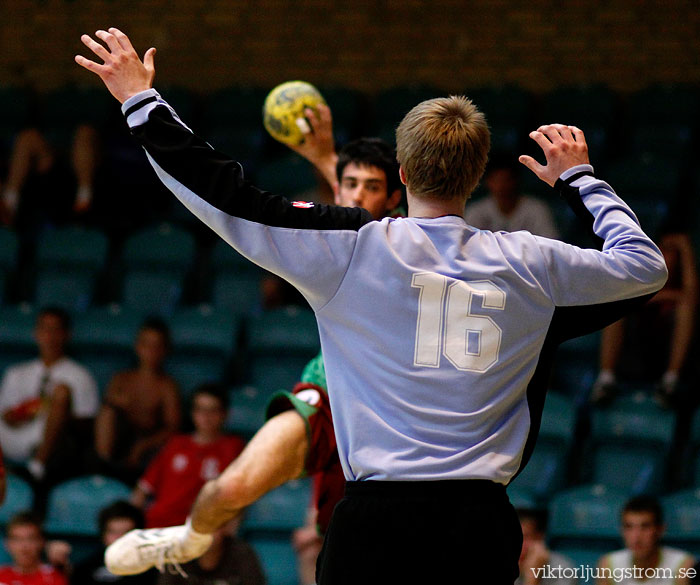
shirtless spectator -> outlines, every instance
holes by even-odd
[[[121,476],[125,481],[133,481],[142,473],[150,460],[174,433],[178,431],[181,419],[181,408],[178,388],[174,379],[165,373],[163,367],[170,344],[169,329],[160,319],[147,319],[140,328],[135,345],[138,362],[137,368],[115,374],[110,382],[95,425],[95,448],[98,456],[107,466],[108,472]]]
[[[96,415],[98,408],[98,396],[96,384],[91,374],[82,366],[66,355],[66,348],[70,335],[70,318],[63,309],[50,307],[42,310],[37,317],[35,336],[39,352],[39,358],[7,368],[0,384],[0,443],[9,464],[25,466],[36,481],[42,481],[46,475],[63,474],[79,460],[67,444],[75,437],[81,424],[90,421]]]
[[[238,437],[223,434],[222,430],[227,414],[227,399],[222,390],[215,385],[205,384],[197,388],[193,396],[191,413],[194,426],[194,433],[173,436],[151,463],[132,494],[132,503],[146,510],[146,527],[159,527],[176,525],[184,522],[199,491],[206,481],[216,478],[244,449],[244,441]]]

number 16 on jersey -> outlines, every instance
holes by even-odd
[[[443,354],[458,370],[483,373],[498,362],[503,330],[488,316],[473,313],[473,297],[481,298],[481,310],[504,310],[507,296],[499,287],[487,280],[464,282],[434,273],[425,272],[413,274],[411,286],[420,290],[419,294],[414,359],[414,365],[438,368]]]

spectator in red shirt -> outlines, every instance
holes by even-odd
[[[41,524],[38,518],[32,512],[24,512],[13,517],[8,524],[6,530],[6,546],[14,564],[0,567],[0,583],[15,585],[68,585],[67,578],[55,568],[42,562],[42,552],[44,545],[44,539]]]
[[[224,435],[222,431],[228,405],[225,395],[216,385],[206,384],[196,390],[193,396],[191,413],[195,432],[185,435],[178,435],[172,438],[150,464],[132,494],[132,503],[146,509],[146,527],[172,526],[184,523],[200,489],[207,481],[217,477],[242,451],[244,443],[240,437]],[[152,502],[147,506],[149,498]]]

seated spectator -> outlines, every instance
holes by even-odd
[[[647,583],[657,585],[687,585],[691,582],[687,576],[695,561],[689,553],[671,547],[661,546],[660,541],[664,532],[663,510],[655,498],[647,496],[639,496],[627,501],[622,513],[622,532],[625,548],[605,555],[599,560],[598,575],[598,585],[631,585]]]
[[[688,234],[680,231],[667,229],[660,238],[659,246],[664,256],[669,272],[669,278],[664,288],[634,314],[609,326],[603,331],[600,354],[600,373],[592,389],[591,398],[592,403],[604,405],[612,399],[617,391],[617,364],[625,359],[635,366],[628,369],[628,375],[639,375],[651,379],[658,379],[655,395],[658,402],[665,407],[672,405],[677,398],[680,376],[685,365],[693,337],[698,299],[698,280],[695,255]]]
[[[52,474],[54,479],[62,477],[80,461],[76,456],[76,444],[69,448],[71,440],[75,440],[80,426],[96,416],[99,402],[96,383],[91,374],[82,366],[65,354],[70,334],[70,318],[64,310],[57,308],[45,308],[38,315],[35,332],[39,355],[38,359],[8,367],[0,385],[0,440],[5,456],[9,462],[26,466],[37,482]]]
[[[63,156],[55,146],[49,143],[44,133],[35,127],[24,129],[17,135],[10,154],[7,179],[0,195],[0,223],[12,224],[16,222],[24,230],[28,224],[39,222],[62,223],[69,219],[73,213],[83,213],[89,209],[92,202],[95,176],[99,151],[97,130],[89,124],[80,124],[75,130],[69,156]],[[71,185],[76,189],[71,192]]]
[[[109,572],[104,564],[104,548],[97,553],[76,566],[69,581],[76,585],[97,585],[103,583],[118,583],[122,585],[153,585],[157,574],[152,570],[141,574],[130,576],[118,576]],[[128,502],[118,501],[101,510],[99,517],[100,535],[102,543],[106,547],[131,530],[144,527],[143,512]]]
[[[300,585],[313,585],[315,582],[315,572],[318,556],[321,550],[323,542],[323,538],[320,534],[317,522],[317,511],[315,505],[307,510],[307,515],[305,525],[294,530],[292,537],[292,544],[297,557],[297,566]]]
[[[466,206],[465,219],[467,223],[479,229],[493,231],[514,231],[525,230],[537,235],[555,239],[559,237],[550,209],[546,204],[538,199],[521,193],[519,186],[519,164],[514,157],[502,154],[495,154],[490,160],[483,181],[488,191],[487,197],[470,203]]]
[[[226,416],[228,404],[224,394],[216,385],[206,384],[198,387],[193,396],[191,415],[194,426],[194,433],[174,436],[151,463],[132,494],[132,503],[146,509],[146,526],[150,528],[183,524],[200,489],[206,481],[216,478],[243,450],[244,442],[239,437],[223,435],[222,431]],[[149,498],[151,503],[147,506]]]
[[[568,558],[556,552],[550,551],[545,543],[546,525],[546,510],[531,510],[519,509],[518,514],[523,535],[523,544],[519,561],[520,575],[514,585],[576,585],[578,580],[574,578],[564,578],[560,573],[560,568],[574,569],[574,564]],[[546,576],[547,572],[537,570],[551,568],[552,577]]]
[[[11,585],[67,585],[68,581],[65,575],[52,566],[42,562],[42,552],[44,545],[44,538],[40,521],[34,514],[28,512],[18,514],[11,519],[6,528],[6,547],[13,562],[11,566],[0,566],[0,583]]]
[[[141,475],[149,462],[173,434],[179,430],[181,419],[181,411],[179,391],[175,380],[164,372],[163,368],[170,342],[169,330],[164,322],[159,319],[152,318],[146,320],[140,328],[135,345],[138,362],[137,368],[115,374],[109,384],[95,424],[95,449],[99,458],[106,466],[105,473],[115,474],[130,483]]]
[[[264,585],[266,580],[256,553],[249,544],[237,536],[239,518],[225,525],[214,533],[214,541],[206,553],[200,557],[181,566],[184,575],[174,572],[160,574],[156,585],[185,585],[195,583],[199,585]]]

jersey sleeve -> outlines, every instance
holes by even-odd
[[[161,181],[190,211],[248,259],[289,281],[305,296],[313,308],[319,308],[331,298],[341,283],[353,253],[358,230],[372,219],[367,210],[290,201],[283,197],[260,190],[245,179],[242,165],[216,150],[192,132],[155,90],[150,89],[133,96],[123,104],[122,109],[133,134],[145,149],[149,160]]]
[[[584,249],[554,240],[533,236],[542,258],[543,273],[539,277],[556,309],[550,329],[553,338],[559,342],[598,330],[618,320],[634,308],[644,303],[662,288],[667,278],[667,270],[663,255],[651,239],[645,234],[632,210],[617,196],[608,184],[595,178],[591,165],[580,165],[566,171],[554,186],[597,241],[599,249]]]
[[[592,168],[586,164],[573,169],[574,173],[565,173],[555,186],[572,205],[579,216],[583,218],[588,214],[593,232],[602,242],[601,250],[580,248],[557,241],[544,238],[535,238],[543,257],[551,299],[556,306],[573,306],[608,303],[648,295],[661,289],[667,279],[667,270],[661,251],[644,232],[632,210],[617,196],[608,184],[592,176]]]

